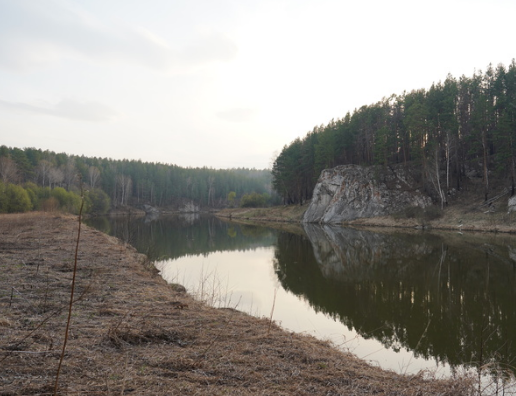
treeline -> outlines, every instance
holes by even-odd
[[[450,75],[442,82],[435,83],[427,90],[421,89],[387,97],[372,105],[365,105],[342,118],[314,128],[302,139],[298,138],[289,145],[284,147],[273,166],[273,187],[281,196],[285,203],[301,203],[311,198],[313,189],[322,170],[343,164],[378,165],[407,164],[420,172],[422,184],[444,204],[448,192],[453,188],[460,190],[466,174],[477,173],[482,179],[483,192],[486,200],[490,189],[489,180],[494,176],[506,177],[513,194],[515,187],[516,124],[516,64],[514,60],[508,67],[501,64],[494,68],[490,64],[485,72],[475,72],[473,76],[456,78]]]
[[[31,199],[31,208],[39,209],[49,204],[48,200],[54,195],[64,192],[80,196],[82,190],[89,199],[88,208],[91,212],[102,213],[111,207],[115,208],[128,205],[136,206],[146,204],[154,206],[177,208],[186,204],[192,204],[201,208],[214,208],[239,205],[241,199],[254,193],[270,199],[271,193],[271,170],[239,169],[218,170],[210,168],[183,168],[179,166],[130,160],[115,160],[111,159],[70,155],[32,148],[21,149],[4,146],[0,147],[0,202],[10,185],[16,185],[18,193],[22,187]],[[8,204],[0,207],[0,212],[14,211]],[[62,207],[57,196],[52,204]]]

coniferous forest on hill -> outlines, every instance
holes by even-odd
[[[32,148],[23,149],[0,146],[0,212],[21,212],[31,210],[65,210],[73,213],[78,211],[81,199],[81,186],[85,199],[85,211],[92,213],[104,213],[110,209],[122,206],[137,206],[145,204],[162,207],[181,208],[186,204],[193,204],[201,208],[215,208],[227,206],[264,204],[271,200],[271,177],[270,170],[261,170],[240,168],[236,169],[220,170],[209,168],[184,168],[179,166],[130,160],[118,160],[70,155]]]
[[[280,195],[285,203],[302,203],[311,198],[317,180],[322,170],[346,164],[391,166],[395,164],[404,164],[417,171],[426,191],[436,193],[431,181],[439,180],[441,200],[452,189],[460,190],[466,175],[475,172],[481,177],[484,197],[488,197],[491,179],[503,180],[514,195],[515,185],[516,127],[516,64],[514,59],[508,67],[501,64],[495,67],[489,65],[485,72],[475,72],[472,77],[455,78],[449,74],[444,82],[435,83],[428,89],[418,89],[387,97],[376,103],[362,106],[351,114],[347,113],[342,119],[332,120],[326,125],[317,126],[303,138],[299,138],[284,147],[272,167],[273,187]]]

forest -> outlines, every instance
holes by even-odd
[[[425,191],[443,206],[451,190],[460,191],[467,177],[474,174],[481,179],[482,193],[487,201],[491,189],[490,180],[502,181],[513,196],[515,191],[516,129],[516,63],[514,59],[508,67],[502,64],[487,67],[485,72],[477,71],[470,77],[456,78],[450,75],[426,89],[418,89],[382,98],[379,102],[361,107],[339,119],[333,119],[326,125],[321,125],[285,146],[274,162],[272,171],[240,168],[224,170],[208,168],[187,168],[159,163],[68,155],[34,148],[14,148],[0,145],[0,212],[12,212],[36,209],[51,210],[55,208],[77,211],[82,194],[88,212],[103,213],[112,208],[147,204],[164,208],[180,208],[187,204],[202,208],[217,208],[239,206],[264,206],[276,203],[301,204],[310,199],[317,180],[322,170],[345,164],[388,166],[401,164],[415,171]]]
[[[2,145],[0,149],[0,212],[21,212],[31,210],[51,210],[60,209],[74,213],[78,211],[83,195],[86,213],[106,213],[109,209],[127,206],[140,206],[144,204],[165,208],[177,209],[192,204],[203,209],[243,205],[252,206],[258,201],[261,205],[270,203],[274,196],[271,192],[271,171],[241,168],[224,170],[208,168],[185,168],[174,165],[151,163],[133,160],[119,160],[71,155],[33,148],[13,148]]]
[[[501,63],[496,67],[489,65],[485,72],[475,71],[472,77],[462,76],[458,78],[448,75],[444,82],[433,83],[429,89],[419,89],[388,96],[376,103],[363,106],[337,120],[333,119],[328,124],[316,127],[303,138],[299,138],[284,147],[274,163],[272,171],[272,184],[285,204],[300,204],[310,199],[317,180],[322,170],[346,164],[389,166],[403,164],[418,171],[422,186],[442,205],[451,189],[460,190],[467,174],[476,173],[482,180],[482,193],[487,201],[490,189],[490,180],[502,178],[513,195],[515,187],[516,121],[516,64],[513,59],[508,68]]]

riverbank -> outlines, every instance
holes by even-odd
[[[107,395],[111,394],[158,395],[258,395],[368,394],[391,395],[464,395],[473,393],[469,378],[432,380],[432,373],[404,376],[375,367],[310,336],[295,334],[283,330],[267,318],[256,318],[231,309],[215,309],[193,299],[179,287],[166,284],[145,257],[117,239],[82,225],[77,261],[76,288],[69,335],[59,380],[59,395]],[[0,215],[0,395],[52,395],[64,337],[78,226],[77,217],[43,213]]]
[[[489,206],[483,205],[481,200],[473,196],[456,201],[453,205],[447,206],[442,210],[434,206],[425,211],[421,210],[409,210],[389,216],[382,216],[370,218],[362,218],[347,222],[342,226],[356,226],[425,229],[448,230],[460,232],[468,231],[477,232],[493,232],[516,233],[516,213],[507,213],[507,206],[502,204]],[[268,208],[239,208],[225,209],[215,214],[220,217],[244,221],[292,224],[301,224],[304,212],[308,209],[308,204],[300,205],[279,206]]]

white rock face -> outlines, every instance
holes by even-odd
[[[363,217],[372,217],[385,215],[399,211],[408,206],[418,206],[423,208],[431,204],[431,199],[423,194],[416,188],[416,184],[411,175],[402,166],[384,168],[379,166],[365,167],[354,165],[342,165],[322,172],[314,189],[312,201],[304,215],[303,222],[314,223],[336,224]]]
[[[512,212],[516,212],[516,195],[511,197],[508,200],[508,213]]]
[[[199,205],[196,205],[193,201],[189,201],[185,203],[184,203],[183,207],[179,209],[180,212],[187,213],[196,213],[200,211],[200,209]]]

